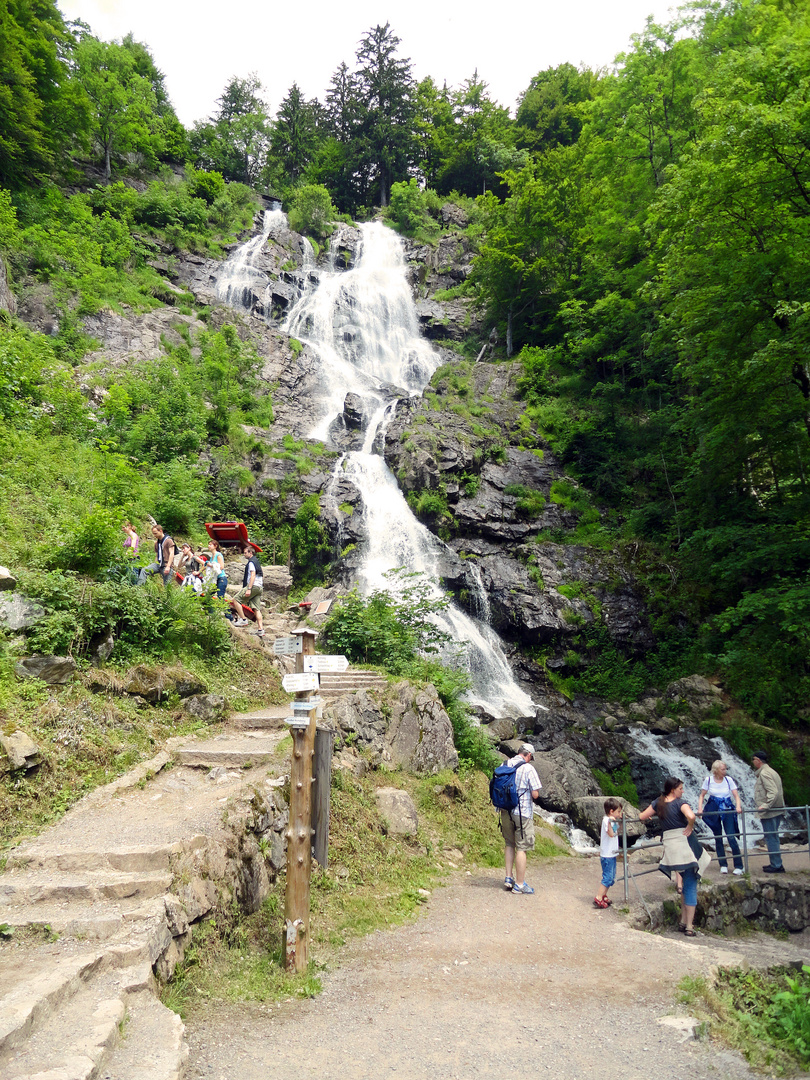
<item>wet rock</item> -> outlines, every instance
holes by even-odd
[[[44,619],[48,613],[42,605],[21,595],[0,597],[0,627],[12,631],[23,631],[31,628]]]
[[[534,761],[535,767],[541,780],[540,803],[545,809],[555,812],[566,813],[571,801],[587,796],[597,796],[601,794],[601,790],[591,771],[586,759],[567,745],[562,744],[549,752],[536,754]]]
[[[34,768],[40,764],[40,753],[38,747],[26,733],[19,729],[8,734],[0,734],[0,772],[8,772],[22,769],[29,770]]]
[[[346,394],[344,401],[343,412],[344,422],[349,429],[360,430],[364,428],[367,422],[367,418],[365,414],[363,400],[361,396],[351,392]]]
[[[7,567],[0,566],[0,591],[13,591],[18,583]]]
[[[213,723],[225,717],[226,707],[225,699],[222,695],[214,694],[195,694],[185,699],[183,707],[186,712],[205,723]]]
[[[15,673],[22,678],[33,678],[38,679],[50,685],[63,685],[69,682],[76,670],[76,664],[73,658],[48,655],[36,655],[23,658],[15,664]]]
[[[389,833],[393,835],[416,835],[418,828],[418,817],[415,805],[409,794],[401,789],[389,788],[378,788],[375,792],[375,800],[377,807],[387,826]]]
[[[605,815],[604,810],[604,797],[585,797],[572,800],[568,807],[567,812],[576,826],[586,832],[592,839],[599,841],[600,837],[602,820]],[[618,799],[622,804],[626,827],[626,834],[630,845],[636,840],[646,835],[646,826],[639,818],[639,811],[626,800]]]

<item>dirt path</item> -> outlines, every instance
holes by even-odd
[[[286,1080],[298,1076],[314,1076],[321,1080],[369,1080],[396,1075],[401,1080],[459,1080],[550,1075],[566,1080],[647,1080],[661,1072],[670,1080],[735,1079],[752,1075],[741,1058],[703,1042],[681,1041],[682,1034],[658,1022],[664,1016],[687,1015],[688,1008],[676,1002],[678,980],[759,952],[769,954],[769,963],[810,957],[805,940],[783,943],[755,934],[737,943],[703,935],[690,941],[675,933],[653,934],[628,929],[623,915],[591,907],[597,868],[592,860],[558,859],[529,869],[537,893],[530,897],[504,893],[501,874],[487,869],[456,877],[448,887],[435,890],[422,916],[412,925],[374,934],[349,946],[339,969],[324,976],[324,994],[311,1001],[269,1006],[206,1006],[186,1023],[191,1052],[187,1075],[215,1080]]]

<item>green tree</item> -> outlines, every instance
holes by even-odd
[[[357,50],[358,71],[357,80],[361,109],[356,137],[359,161],[368,173],[369,195],[378,199],[380,206],[387,206],[392,182],[406,177],[414,152],[412,128],[414,87],[410,60],[397,58],[396,54],[400,41],[387,23],[383,26],[378,25],[364,35]]]
[[[518,145],[538,153],[559,146],[566,146],[578,141],[584,122],[584,113],[580,106],[593,98],[598,78],[597,74],[587,68],[577,69],[570,62],[554,68],[545,69],[532,78],[528,87],[520,96],[515,120]]]
[[[256,183],[264,167],[269,142],[270,124],[265,103],[261,96],[263,86],[255,73],[244,79],[235,77],[229,81],[217,102],[218,110],[208,121],[196,123],[189,136],[189,142],[196,166],[204,170],[220,172],[227,180],[238,181],[250,186]]]
[[[89,36],[81,41],[75,52],[75,78],[90,103],[92,138],[103,159],[105,182],[110,183],[113,155],[134,151],[152,155],[157,147],[156,137],[157,100],[150,81],[137,72],[138,58],[128,47],[112,42],[104,42]]]
[[[312,159],[316,143],[316,129],[315,110],[312,104],[306,100],[296,82],[294,83],[277,111],[270,141],[270,150],[280,167],[282,174],[294,183],[301,177]]]
[[[58,139],[60,109],[69,75],[61,53],[70,46],[71,38],[53,0],[0,0],[0,184],[17,187],[48,172],[61,145]]]

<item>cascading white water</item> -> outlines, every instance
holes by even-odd
[[[648,731],[641,729],[633,729],[630,735],[639,753],[654,760],[669,776],[678,777],[684,781],[684,798],[693,810],[697,810],[700,789],[709,771],[700,759],[687,754]],[[752,767],[736,755],[720,737],[710,740],[717,750],[716,759],[724,761],[728,768],[728,774],[738,786],[746,822],[749,849],[756,838],[763,834],[759,818],[750,810],[755,806],[754,791],[756,776]],[[708,827],[699,821],[697,831],[703,842],[710,841],[712,834]]]
[[[282,329],[308,345],[319,355],[323,373],[323,390],[311,438],[327,439],[330,425],[342,409],[347,392],[357,393],[364,401],[366,415],[370,418],[362,451],[347,454],[344,471],[360,491],[365,508],[368,543],[359,577],[362,591],[391,587],[385,572],[402,566],[436,580],[443,543],[416,520],[382,457],[370,453],[376,437],[394,412],[377,391],[387,384],[419,394],[440,362],[431,347],[420,335],[411,293],[407,282],[401,242],[394,232],[377,223],[362,226],[362,249],[355,267],[343,273],[324,271],[292,309]],[[530,697],[521,690],[514,678],[497,635],[486,624],[472,619],[452,604],[437,618],[454,640],[466,646],[466,660],[472,679],[471,701],[494,715],[533,715],[536,709]]]
[[[252,238],[236,250],[225,263],[217,280],[217,298],[230,306],[250,309],[252,305],[252,293],[263,295],[266,285],[266,277],[256,266],[258,259],[271,232],[277,231],[286,225],[286,216],[280,209],[264,211],[262,233]]]

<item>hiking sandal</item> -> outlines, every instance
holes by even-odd
[[[609,906],[608,902],[603,898],[594,897],[593,903],[596,908],[604,910],[608,908]]]

